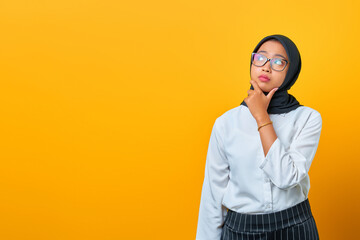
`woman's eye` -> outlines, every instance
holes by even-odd
[[[281,59],[277,59],[273,62],[278,65],[283,65],[283,61]]]
[[[256,55],[256,59],[260,61],[264,59],[263,56],[259,55]]]

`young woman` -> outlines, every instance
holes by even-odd
[[[319,143],[322,124],[322,119],[319,112],[309,107],[300,105],[296,98],[287,92],[295,82],[300,72],[301,66],[301,56],[296,46],[288,37],[281,35],[271,35],[262,39],[255,48],[251,56],[250,72],[251,78],[251,86],[248,95],[239,106],[227,111],[215,120],[210,138],[205,167],[205,173],[201,196],[196,239],[203,240],[281,239],[312,240],[320,239],[317,228],[310,206],[308,196],[310,185],[310,181],[308,173]]]

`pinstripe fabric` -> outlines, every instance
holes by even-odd
[[[264,214],[246,214],[233,211],[229,209],[223,226],[220,240],[319,240],[319,236],[316,224],[312,214],[308,198],[302,202],[292,207],[280,211]]]

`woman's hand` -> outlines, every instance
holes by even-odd
[[[268,94],[269,95],[265,95],[258,85],[256,81],[250,79],[250,83],[254,86],[254,90],[248,90],[248,96],[244,100],[248,107],[251,113],[258,123],[268,115],[267,110],[268,107],[271,99],[275,92],[278,88],[275,88],[271,90]]]

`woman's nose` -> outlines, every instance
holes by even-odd
[[[263,65],[262,69],[268,72],[272,71],[271,70],[270,61],[269,61],[264,64],[266,65]]]

